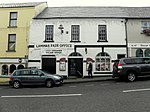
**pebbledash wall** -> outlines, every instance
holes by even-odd
[[[92,60],[93,66],[93,76],[107,75],[111,75],[112,71],[112,68],[113,60],[126,56],[126,33],[124,19],[119,19],[111,18],[113,19],[95,18],[89,18],[81,19],[77,18],[73,19],[72,18],[50,19],[38,19],[34,18],[32,22],[30,28],[29,51],[29,55],[28,66],[31,67],[35,67],[54,73],[69,77],[71,76],[75,76],[84,77],[88,75],[87,72],[88,62]],[[102,41],[98,41],[98,26],[100,25],[104,25],[106,26],[106,30],[107,40],[103,42]],[[75,42],[71,40],[71,26],[73,25],[79,25],[80,30],[79,31],[79,41]],[[52,25],[54,29],[53,30],[53,41],[49,42],[45,41],[46,25]],[[59,27],[63,27],[62,29]]]

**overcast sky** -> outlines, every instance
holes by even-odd
[[[0,3],[15,3],[30,2],[47,2],[49,7],[53,7],[68,6],[122,6],[137,7],[145,7],[145,6],[149,7],[150,5],[150,0],[0,0]]]

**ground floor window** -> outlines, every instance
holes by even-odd
[[[8,75],[8,65],[2,65],[2,75]]]
[[[139,49],[136,50],[136,57],[143,57],[143,50],[139,48]]]
[[[148,48],[146,49],[145,49],[144,53],[145,57],[150,57],[150,49]]]
[[[108,53],[102,52],[100,54],[99,52],[96,56],[96,60],[95,58],[96,62],[95,63],[96,65],[96,71],[110,71],[110,59],[111,61],[110,56]]]
[[[9,70],[10,74],[13,73],[14,70],[16,70],[16,66],[13,64],[14,65],[10,65],[10,72]]]
[[[14,70],[19,69],[23,69],[24,67],[25,66],[21,64],[17,66],[15,64],[9,65],[6,64],[2,65],[0,69],[1,69],[0,75],[7,75],[11,74]]]
[[[149,48],[145,49],[140,49],[139,47],[136,51],[136,57],[150,57],[150,49]]]

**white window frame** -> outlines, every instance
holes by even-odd
[[[10,12],[10,16],[9,27],[16,27],[17,25],[17,12]]]
[[[105,52],[103,53],[107,54],[103,56],[101,55],[102,53],[103,52],[99,53],[98,53],[95,58],[96,61],[95,62],[96,66],[95,64],[95,70],[98,71],[105,71],[103,72],[110,71],[111,70],[110,65],[111,67],[111,58],[109,54]],[[106,60],[109,59],[109,61]],[[103,61],[101,60],[104,59]],[[98,60],[99,60],[99,61],[98,62]]]
[[[54,34],[54,25],[45,25],[45,41],[48,42],[53,42]]]
[[[107,41],[107,26],[105,25],[98,25],[98,42],[103,42]]]
[[[143,34],[143,30],[148,29],[150,29],[150,21],[142,21],[141,24],[142,25],[141,27],[141,31]]]
[[[77,41],[77,43],[80,39],[80,25],[71,25],[71,41]]]

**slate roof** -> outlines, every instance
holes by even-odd
[[[34,19],[46,19],[63,18],[150,18],[150,7],[47,7],[44,11],[35,17]]]
[[[43,3],[47,3],[45,2],[29,2],[25,3],[6,3],[0,4],[0,8],[17,8],[30,7],[34,7]]]

